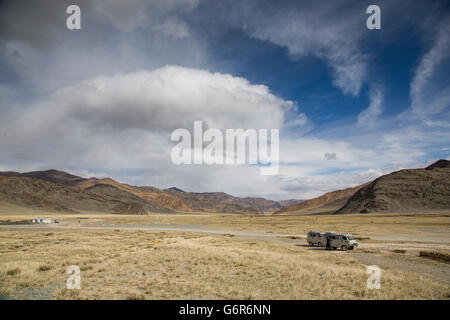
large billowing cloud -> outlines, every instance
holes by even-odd
[[[265,85],[251,85],[246,79],[229,75],[175,66],[167,66],[153,71],[142,71],[105,77],[96,77],[60,90],[53,94],[49,100],[32,106],[22,114],[16,123],[32,136],[44,127],[50,129],[63,125],[67,121],[73,121],[89,125],[90,129],[101,130],[107,129],[116,130],[140,129],[146,131],[166,131],[191,125],[194,120],[203,120],[206,125],[216,128],[280,128],[283,122],[283,112],[294,104],[274,96]]]
[[[270,129],[283,127],[284,113],[290,110],[294,104],[273,95],[266,86],[251,84],[245,79],[229,75],[176,66],[167,66],[153,71],[141,71],[107,77],[96,77],[57,91],[46,100],[29,106],[20,112],[0,119],[3,134],[0,138],[0,149],[4,151],[3,156],[19,163],[31,160],[46,164],[67,164],[83,167],[104,167],[117,170],[121,168],[136,168],[143,169],[171,162],[170,153],[171,144],[170,137],[171,132],[178,128],[192,129],[194,120],[202,120],[204,126],[222,130],[240,128]]]

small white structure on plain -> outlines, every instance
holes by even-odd
[[[45,224],[50,224],[52,222],[51,219],[46,218],[42,218],[41,222]]]
[[[50,224],[52,222],[51,219],[45,218],[46,217],[42,218],[33,219],[33,223],[46,224]]]

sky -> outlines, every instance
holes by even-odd
[[[220,0],[131,0],[27,1],[0,1],[0,171],[28,171],[54,168],[86,177],[110,177],[129,184],[165,188],[175,186],[186,191],[201,192],[221,191],[240,196],[259,196],[277,200],[294,198],[307,199],[329,191],[356,186],[398,169],[423,167],[439,159],[450,159],[450,4],[446,1],[398,1],[325,0],[317,1]],[[261,175],[258,165],[176,165],[171,160],[171,151],[175,144],[169,137],[176,128],[192,128],[195,120],[202,120],[205,126],[223,131],[229,128],[277,128],[280,133],[280,168],[276,175]],[[381,11],[381,30],[369,30],[366,26],[367,6],[377,4]],[[81,30],[68,30],[66,8],[73,3],[81,8]]]

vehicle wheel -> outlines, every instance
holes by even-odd
[[[319,247],[323,247],[323,245],[320,241],[318,244]]]
[[[348,249],[346,245],[344,245],[340,248],[344,251],[348,251],[346,250]]]

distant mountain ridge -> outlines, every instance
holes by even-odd
[[[209,211],[204,209],[206,202],[211,206],[216,202],[215,206],[222,208],[220,210],[227,210],[233,212],[234,210],[243,211],[250,214],[269,214],[275,212],[284,206],[279,201],[269,200],[264,198],[250,197],[236,197],[223,192],[206,192],[202,193],[186,192],[172,187],[163,191],[179,197],[190,207],[195,211]],[[285,200],[286,203],[299,202],[302,200]],[[219,210],[219,208],[215,209]]]
[[[62,171],[52,169],[50,170],[21,173],[17,172],[0,172],[0,201],[6,201],[20,206],[44,208],[60,211],[68,212],[93,211],[132,214],[162,213],[193,212],[216,213],[253,214],[271,213],[283,207],[282,202],[273,201],[262,198],[240,198],[221,192],[193,193],[184,191],[175,187],[164,190],[149,186],[141,187],[121,183],[110,178],[84,178]],[[47,191],[43,193],[38,190],[38,184]],[[301,200],[286,200],[286,204],[293,202]],[[21,187],[19,188],[11,188],[12,183]],[[57,199],[64,195],[64,200]],[[38,181],[47,182],[43,184]]]
[[[73,186],[78,183],[85,180],[84,178],[67,173],[66,172],[52,169],[48,170],[42,171],[35,171],[23,173],[15,172],[11,171],[5,172],[0,172],[0,176],[8,176],[23,177],[34,178],[44,180],[50,182],[67,185],[68,186]]]

